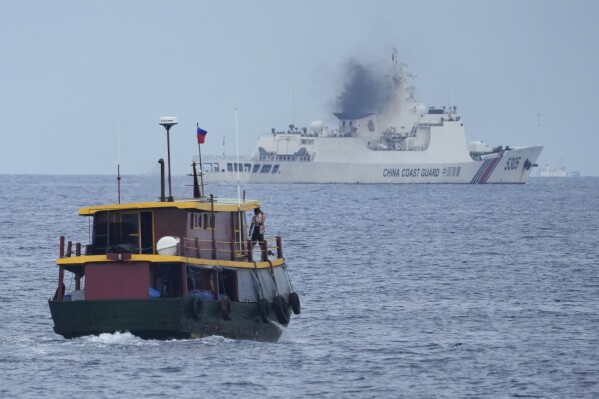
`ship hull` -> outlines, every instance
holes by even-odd
[[[269,184],[284,183],[354,183],[377,184],[522,184],[526,182],[542,150],[540,146],[508,150],[477,161],[450,163],[409,163],[405,162],[387,163],[325,162],[311,161],[313,162],[267,160],[261,161],[240,161],[241,166],[239,174],[234,168],[236,161],[220,160],[210,163],[203,177],[206,183],[264,183]],[[264,165],[271,165],[270,172],[260,173]],[[217,162],[219,171],[214,171]]]
[[[269,342],[276,342],[283,332],[280,326],[270,319],[265,323],[261,319],[258,303],[232,303],[230,320],[225,320],[222,315],[219,301],[203,301],[203,312],[200,318],[193,317],[193,298],[168,298],[170,299],[79,301],[48,301],[54,323],[54,331],[66,338],[74,338],[89,335],[98,335],[104,333],[128,332],[145,339],[177,339],[198,338],[215,335],[233,339],[246,339]]]

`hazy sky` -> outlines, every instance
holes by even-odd
[[[251,155],[257,138],[274,128],[283,129],[291,123],[304,127],[317,118],[333,126],[336,98],[342,89],[342,66],[352,57],[367,63],[388,66],[393,48],[416,76],[416,99],[430,105],[456,105],[463,119],[468,141],[483,140],[492,145],[545,145],[539,164],[565,165],[568,170],[599,176],[599,123],[595,120],[599,103],[599,1],[358,1],[354,0],[250,1],[50,1],[4,0],[0,28],[0,116],[4,124],[1,130],[0,173],[89,174],[114,174],[118,162],[124,174],[152,173],[158,170],[157,158],[166,157],[166,132],[158,123],[160,116],[177,116],[180,123],[171,130],[172,166],[174,174],[187,174],[192,157],[197,154],[196,121],[209,132],[201,154],[222,154],[225,135],[226,154],[235,154],[235,106],[237,110],[240,154]]]

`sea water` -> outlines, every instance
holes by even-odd
[[[266,216],[267,236],[281,235],[292,284],[302,299],[302,314],[293,318],[278,344],[238,341],[216,336],[202,339],[171,341],[142,340],[126,332],[67,340],[54,333],[47,301],[57,286],[58,269],[55,265],[60,234],[73,241],[89,242],[89,218],[76,216],[78,207],[118,202],[116,178],[104,176],[3,176],[0,180],[0,398],[139,398],[262,397],[397,398],[514,397],[597,398],[599,389],[599,178],[530,179],[526,185],[251,185],[240,188],[247,198],[259,199]],[[153,200],[159,195],[159,178],[125,176],[122,181],[122,202]],[[237,196],[237,187],[216,185],[206,187],[206,193],[224,197]],[[188,178],[173,178],[174,196],[191,196]]]

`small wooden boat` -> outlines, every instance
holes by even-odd
[[[276,342],[290,321],[291,313],[299,314],[301,310],[298,294],[293,290],[288,274],[280,236],[253,244],[247,234],[246,212],[252,211],[260,205],[258,200],[227,199],[201,195],[194,164],[194,198],[176,199],[164,196],[164,161],[162,167],[162,189],[159,201],[95,206],[80,208],[79,215],[92,218],[91,244],[83,245],[60,238],[60,257],[58,261],[58,287],[54,296],[49,302],[55,332],[67,338],[128,331],[137,336],[150,339],[191,338],[216,335],[237,339],[249,339]],[[70,274],[70,279],[65,279],[65,272]]]

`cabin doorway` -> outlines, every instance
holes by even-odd
[[[140,223],[141,231],[140,235],[141,247],[141,254],[154,254],[153,225],[153,213],[150,211],[141,211],[140,214]]]

